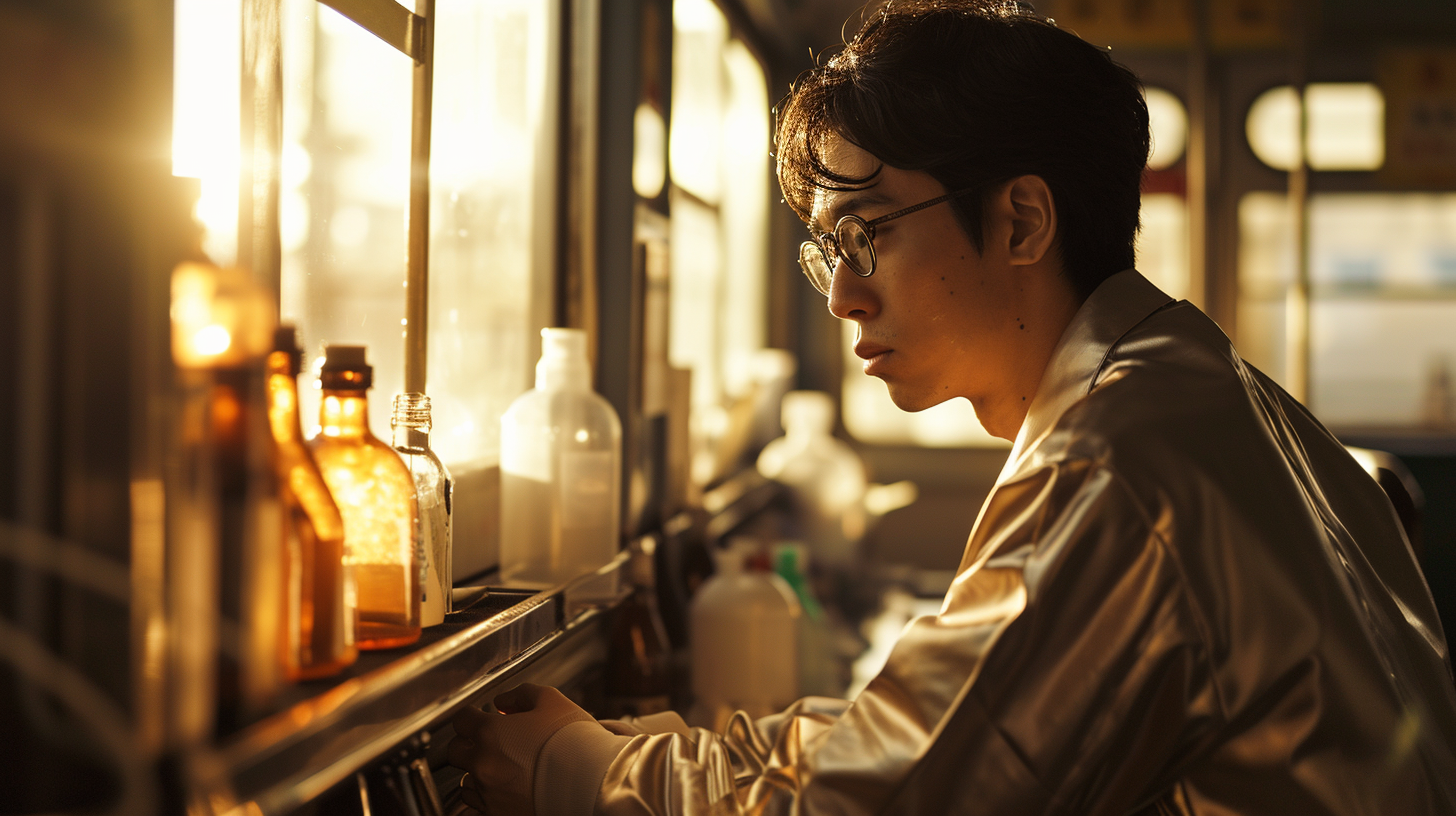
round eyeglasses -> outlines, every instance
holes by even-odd
[[[830,293],[834,266],[833,257],[838,257],[859,277],[869,277],[875,271],[876,257],[872,241],[876,226],[968,193],[979,188],[968,188],[940,196],[868,221],[856,215],[844,215],[837,221],[832,231],[802,243],[799,252],[799,265],[815,288],[827,297]]]

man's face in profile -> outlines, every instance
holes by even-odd
[[[883,379],[895,404],[906,411],[920,411],[959,396],[970,399],[985,422],[984,405],[1005,400],[1028,402],[1032,394],[1016,393],[1018,367],[1026,363],[1023,349],[1039,321],[1047,320],[1027,293],[1022,267],[1012,263],[1014,208],[1008,216],[993,190],[986,207],[984,250],[979,253],[947,201],[876,226],[872,238],[877,261],[872,276],[858,277],[841,259],[831,258],[834,272],[829,297],[830,312],[857,325],[856,354],[865,360],[864,373]],[[830,169],[848,177],[865,177],[880,169],[866,189],[849,191],[820,190],[810,215],[815,235],[830,231],[839,218],[852,214],[868,220],[947,194],[945,187],[928,174],[885,166],[864,150],[838,137],[826,144],[823,158]],[[987,428],[993,433],[1013,436],[1016,429]]]

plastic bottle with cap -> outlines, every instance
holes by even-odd
[[[835,418],[835,403],[828,394],[812,391],[792,391],[785,395],[782,405],[782,421],[786,435],[769,443],[760,454],[757,464],[760,473],[790,487],[803,522],[805,536],[817,561],[829,566],[842,566],[854,558],[856,546],[865,529],[864,499],[867,483],[863,462],[849,445],[832,434]]]
[[[735,709],[757,718],[782,710],[799,697],[798,626],[801,608],[793,589],[773,572],[745,569],[746,556],[757,551],[755,542],[738,540],[727,548],[713,551],[717,573],[701,586],[691,605],[691,684],[695,700],[692,715],[693,724],[720,729]]]
[[[359,649],[382,649],[408,645],[421,637],[419,564],[422,556],[417,527],[415,484],[407,467],[393,448],[373,435],[368,426],[367,390],[372,386],[372,367],[367,364],[364,346],[328,345],[321,371],[320,433],[309,442],[343,518],[346,559],[355,576],[357,617],[356,640]]]
[[[542,355],[536,367],[535,388],[518,397],[501,418],[501,577],[509,583],[526,586],[550,587],[602,566],[615,557],[619,547],[621,479],[621,424],[610,403],[591,390],[591,373],[586,352],[586,334],[579,329],[542,329]]]

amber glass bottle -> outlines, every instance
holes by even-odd
[[[655,575],[653,559],[654,539],[645,539],[641,550],[634,553],[627,570],[634,589],[616,610],[611,627],[606,682],[606,707],[608,716],[643,716],[669,710],[674,689],[674,674],[671,648],[656,604]]]
[[[283,603],[281,647],[283,669],[290,680],[318,678],[333,675],[357,659],[354,626],[354,578],[344,562],[344,530],[342,517],[310,449],[303,442],[296,380],[303,361],[293,326],[282,326],[276,331],[274,349],[267,358],[267,381],[268,419],[275,452],[274,462],[281,496],[283,558]]]
[[[412,476],[397,452],[373,435],[368,428],[367,391],[372,384],[372,367],[366,363],[364,346],[327,346],[321,373],[320,433],[310,441],[326,481],[342,513],[345,530],[346,563],[351,563],[357,587],[357,644],[360,649],[385,649],[411,644],[420,637],[420,593],[415,488]]]

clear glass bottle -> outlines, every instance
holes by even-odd
[[[310,443],[344,520],[346,560],[352,567],[357,588],[356,643],[361,650],[387,649],[414,643],[420,636],[420,588],[414,479],[396,451],[369,432],[367,390],[372,386],[372,367],[366,363],[364,346],[329,345],[325,349],[325,360],[321,370],[320,432]]]
[[[267,410],[282,508],[283,588],[282,635],[280,639],[282,669],[290,680],[318,678],[334,674],[356,661],[353,576],[344,559],[344,530],[342,517],[301,430],[297,378],[303,362],[294,327],[281,325],[275,333],[274,351],[267,357]]]
[[[448,471],[428,444],[432,424],[430,398],[420,392],[395,395],[391,422],[394,448],[402,457],[415,483],[418,518],[418,537],[422,551],[420,575],[422,598],[421,624],[426,627],[442,623],[446,614],[450,612],[450,595],[453,582],[452,567],[453,551],[451,518],[452,510],[452,485]]]
[[[506,581],[531,587],[555,585],[602,566],[616,555],[619,545],[621,478],[621,424],[610,404],[592,391],[584,331],[573,329],[543,328],[543,351],[536,369],[536,387],[517,398],[501,418],[501,574]]]

